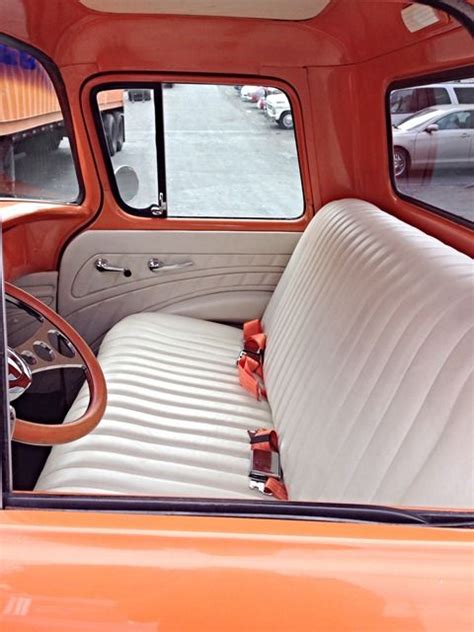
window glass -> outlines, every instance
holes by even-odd
[[[434,94],[432,89],[423,88],[419,88],[414,91],[415,99],[413,105],[415,111],[423,109],[432,105],[434,105]]]
[[[392,92],[390,98],[390,110],[391,114],[403,114],[411,112],[411,105],[413,98],[413,91],[410,89],[406,90],[397,90]]]
[[[474,222],[474,208],[472,190],[474,178],[474,97],[470,103],[458,103],[460,94],[474,96],[474,89],[455,81],[450,81],[441,86],[422,86],[392,91],[389,97],[392,134],[393,159],[392,164],[395,186],[400,193],[461,218]],[[416,94],[419,111],[408,113],[406,106],[400,119],[400,108],[395,107],[402,102],[407,103],[410,99],[410,95]],[[431,107],[422,107],[428,102]]]
[[[458,102],[461,104],[470,104],[474,103],[474,87],[469,87],[466,86],[462,87],[454,88],[454,91],[457,97]]]
[[[134,88],[127,90],[120,89],[101,91],[98,95],[98,104],[108,151],[111,157],[114,173],[121,167],[125,166],[131,168],[136,172],[140,185],[137,192],[131,201],[127,190],[128,181],[117,176],[117,184],[119,193],[124,200],[136,208],[148,208],[158,200],[158,175],[157,156],[155,149],[156,135],[155,123],[154,92],[149,89]]]
[[[469,111],[459,111],[448,115],[441,119],[437,122],[438,130],[454,130],[467,128],[470,115]]]
[[[79,187],[69,139],[59,101],[53,84],[47,72],[40,62],[31,54],[0,42],[0,197],[35,199],[58,202],[73,202],[79,197]]]
[[[432,102],[428,105],[435,105],[449,104],[450,100],[448,92],[445,88],[433,88]]]
[[[264,86],[237,86],[202,84],[170,84],[124,90],[123,109],[124,138],[120,152],[108,141],[113,169],[121,165],[133,167],[139,178],[139,192],[128,201],[122,196],[127,205],[138,212],[173,217],[205,217],[283,219],[296,218],[302,214],[304,206],[298,158],[289,99],[280,89]],[[110,91],[98,93],[99,109],[101,98]],[[104,125],[105,136],[110,135]],[[121,194],[118,177],[117,186]]]

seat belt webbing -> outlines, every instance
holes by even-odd
[[[258,400],[262,397],[266,398],[266,391],[263,384],[263,354],[266,344],[266,336],[262,330],[260,320],[254,320],[244,323],[243,330],[244,346],[237,361],[240,385]]]

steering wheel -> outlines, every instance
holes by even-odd
[[[30,386],[33,374],[46,370],[71,367],[78,367],[84,370],[89,389],[89,403],[87,409],[79,419],[64,424],[54,425],[32,422],[16,418],[12,439],[16,441],[34,445],[53,445],[66,443],[83,437],[96,427],[101,419],[105,410],[107,399],[106,383],[100,364],[87,344],[71,325],[37,298],[9,283],[5,283],[5,290],[8,300],[25,310],[39,322],[40,326],[30,338],[13,349],[8,346],[8,373],[10,402],[20,396]]]

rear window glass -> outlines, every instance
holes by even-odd
[[[0,197],[11,198],[34,199],[57,202],[75,202],[79,195],[79,187],[69,138],[60,104],[53,84],[46,70],[38,59],[29,53],[6,44],[0,43]]]
[[[121,174],[115,177],[118,193],[128,209],[146,215],[181,217],[266,219],[292,219],[303,215],[304,204],[291,105],[286,93],[272,86],[163,83],[99,91],[97,98],[105,141],[114,175],[120,167],[132,168],[138,177],[138,190],[133,196],[123,187]],[[113,103],[112,93],[119,93],[123,107],[119,110],[108,107],[105,102]]]
[[[392,150],[391,168],[396,190],[402,194],[464,220],[474,221],[473,185],[474,179],[474,88],[465,85],[469,80],[445,82],[445,86],[418,86],[393,90],[389,95]]]

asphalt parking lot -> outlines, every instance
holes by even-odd
[[[166,172],[168,211],[172,216],[290,218],[299,216],[304,210],[299,168],[293,131],[280,129],[257,108],[256,104],[243,102],[232,86],[198,85],[185,85],[181,84],[164,90]],[[134,167],[139,175],[140,190],[131,205],[141,207],[157,202],[156,193],[157,169],[154,144],[154,107],[152,101],[132,103],[125,98],[125,111],[126,141],[121,152],[113,158],[114,166],[127,165]]]
[[[173,216],[291,218],[301,215],[303,203],[293,131],[280,129],[252,104],[243,102],[232,86],[190,85],[181,84],[164,90],[167,198],[169,214]],[[152,101],[131,103],[126,97],[124,101],[126,138],[122,151],[113,156],[113,166],[129,165],[137,171],[140,182],[139,194],[129,204],[141,208],[157,202],[157,171],[154,126],[154,110]],[[43,197],[46,191],[49,199],[70,202],[77,197],[78,189],[67,139],[63,139],[58,150],[44,155],[18,155],[15,164],[19,196],[22,190],[32,197]],[[474,221],[474,169],[439,169],[431,172],[417,172],[396,181],[401,192]]]
[[[442,169],[421,171],[410,173],[408,177],[400,179],[397,183],[399,191],[409,196],[423,201],[428,204],[448,211],[458,216],[474,221],[474,166],[470,168],[458,169]]]

